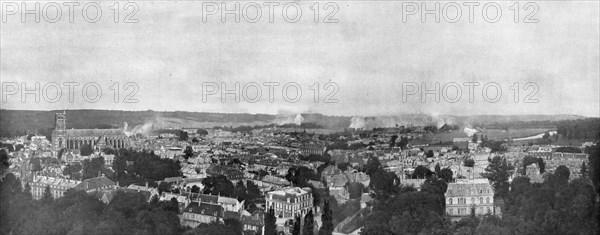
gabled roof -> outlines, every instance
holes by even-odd
[[[336,174],[338,175],[334,175],[331,179],[330,186],[335,187],[342,187],[344,186],[349,182],[345,174]]]
[[[223,218],[224,216],[224,210],[222,206],[214,204],[191,202],[182,212],[198,214],[215,217]]]
[[[86,137],[90,136],[97,137],[104,136],[102,135],[109,136],[117,136],[126,137],[126,136],[122,130],[123,129],[67,129],[66,131],[68,136],[73,136],[73,137],[77,136]]]
[[[239,220],[240,218],[240,213],[232,211],[224,211],[224,219],[234,218],[235,219]]]
[[[104,176],[100,176],[95,178],[87,179],[82,182],[76,186],[75,185],[74,189],[79,190],[86,190],[103,188],[108,186],[112,186],[116,185],[116,183]]]
[[[239,203],[237,199],[236,198],[222,197],[218,197],[217,202],[220,204],[224,204],[237,205]]]
[[[261,181],[273,184],[280,185],[291,185],[291,183],[287,180],[283,178],[270,175],[265,175]]]
[[[494,192],[492,186],[488,183],[479,182],[475,183],[467,182],[459,182],[453,183],[448,184],[448,188],[444,196],[457,196],[478,195],[486,195],[493,196]]]
[[[151,197],[152,197],[152,193],[149,191],[137,190],[128,188],[124,188],[123,191],[130,193],[139,193],[143,195],[146,201],[150,201]]]
[[[196,195],[192,195],[196,198],[195,199],[200,201],[203,203],[218,204],[218,199],[219,197],[214,195],[202,194],[198,194]]]
[[[243,224],[246,224],[260,227],[264,225],[264,212],[263,212],[259,210],[254,213],[255,214],[249,215],[242,215],[241,218],[240,222]]]

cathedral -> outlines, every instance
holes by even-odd
[[[61,113],[56,113],[55,120],[55,128],[52,133],[52,143],[55,151],[62,149],[79,149],[84,145],[88,144],[93,148],[99,150],[103,149],[107,147],[116,149],[129,147],[129,140],[122,129],[66,129],[66,111]]]

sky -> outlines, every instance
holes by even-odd
[[[196,1],[132,1],[128,8],[123,1],[115,9],[114,0],[98,4],[103,14],[98,18],[92,5],[87,6],[86,19],[81,11],[89,1],[78,2],[70,23],[69,8],[58,1],[62,16],[50,24],[56,16],[56,5],[40,1],[40,22],[35,22],[35,14],[25,15],[26,23],[22,22],[21,1],[14,5],[3,1],[0,29],[0,78],[2,82],[2,108],[43,110],[66,109],[99,109],[249,113],[321,113],[329,115],[366,116],[424,113],[439,115],[486,115],[569,114],[600,117],[600,7],[598,1],[543,1],[527,7],[523,1],[517,8],[510,2],[497,2],[502,12],[498,18],[492,5],[483,16],[484,1],[474,8],[471,23],[468,8],[462,1],[455,5],[445,1],[438,2],[440,22],[435,22],[436,15],[428,14],[422,22],[422,2],[378,1],[319,2],[317,8],[314,1],[274,2],[272,20],[265,2],[239,1],[240,21],[235,23],[235,14],[225,15],[226,23],[221,20],[222,2]],[[297,22],[291,22],[298,16],[292,3],[303,11]],[[435,2],[424,2],[426,9],[435,9]],[[25,2],[27,9],[35,9],[35,2]],[[230,0],[225,7],[230,10],[237,6]],[[129,20],[138,22],[125,23],[124,19],[133,12]],[[261,18],[256,18],[257,6],[260,6]],[[452,23],[457,14],[459,8],[462,16]],[[74,83],[70,101],[69,85]],[[24,93],[23,89],[34,90],[33,94]],[[314,9],[319,9],[316,23]],[[410,15],[413,6],[420,8]],[[97,88],[103,91],[98,97]]]

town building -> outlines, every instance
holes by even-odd
[[[82,190],[86,192],[87,193],[91,193],[102,190],[110,188],[114,188],[116,185],[116,183],[109,179],[105,176],[103,174],[103,176],[87,179],[81,182],[81,183],[74,187],[74,189],[78,190]]]
[[[223,221],[224,215],[224,210],[222,206],[214,204],[202,203],[196,202],[192,202],[183,210],[180,216],[180,221],[182,226],[188,226],[194,228],[201,224],[205,223],[209,223],[219,221]]]
[[[312,144],[310,145],[305,145],[300,148],[300,153],[305,156],[314,155],[323,155],[326,151],[326,147],[320,145]]]
[[[303,188],[295,187],[290,187],[275,191],[267,192],[266,197],[266,205],[267,209],[273,208],[275,213],[276,217],[281,218],[292,218],[297,215],[303,217],[312,209],[313,205],[313,201],[312,190],[307,187]]]
[[[122,129],[67,129],[67,124],[66,112],[55,113],[55,128],[52,132],[52,144],[55,151],[66,148],[67,149],[79,149],[85,145],[89,145],[99,150],[100,150],[106,147],[117,148],[125,148],[129,147],[129,139],[125,134]]]
[[[487,214],[496,214],[496,212],[500,213],[500,208],[494,208],[494,191],[487,179],[478,179],[476,180],[472,180],[458,181],[455,183],[448,184],[448,188],[445,194],[446,204],[446,213],[450,216],[453,221],[456,221],[469,216],[473,213],[478,216],[481,216]]]
[[[31,188],[32,198],[38,200],[43,198],[44,193],[47,186],[50,186],[50,191],[54,199],[58,198],[63,197],[67,190],[75,187],[81,183],[81,181],[74,180],[61,178],[52,177],[44,176],[37,176],[33,175],[33,181],[29,183]]]

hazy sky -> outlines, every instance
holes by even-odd
[[[497,23],[487,23],[482,15],[483,2],[474,8],[473,23],[469,22],[468,7],[459,2],[463,14],[457,23],[449,23],[442,18],[438,24],[431,14],[423,24],[419,14],[411,15],[403,23],[402,2],[382,1],[356,1],[336,2],[339,11],[333,17],[339,23],[322,23],[324,19],[335,7],[324,8],[326,2],[320,2],[319,24],[314,22],[314,12],[309,8],[314,2],[299,2],[303,14],[297,23],[287,23],[282,15],[284,1],[274,8],[274,23],[269,23],[269,7],[258,1],[263,14],[257,23],[246,22],[243,17],[235,24],[233,15],[226,16],[227,23],[222,23],[220,13],[208,16],[203,23],[203,2],[181,1],[138,1],[137,23],[124,23],[122,18],[134,8],[119,11],[119,23],[113,22],[114,12],[110,8],[114,2],[100,4],[102,15],[97,23],[87,23],[81,14],[84,2],[75,7],[74,23],[69,22],[68,8],[61,2],[62,15],[58,23],[48,23],[43,16],[40,23],[35,23],[33,15],[26,15],[27,23],[22,23],[20,12],[13,15],[3,13],[13,10],[3,2],[0,50],[2,91],[7,100],[0,104],[7,109],[73,109],[174,110],[220,112],[281,113],[316,112],[333,115],[391,115],[401,113],[428,113],[458,115],[481,114],[574,114],[600,117],[600,45],[599,3],[595,1],[562,2],[554,1],[536,2],[539,7],[533,16],[537,23],[523,23],[524,18],[534,10],[533,5],[525,10],[523,1],[519,8],[519,23],[514,22],[515,11],[509,9],[511,2],[498,2],[503,12]],[[240,84],[240,91],[246,84],[259,84],[263,96],[254,104],[242,97],[238,103],[230,95],[223,104],[218,93],[202,100],[202,84],[224,84],[231,90],[236,82]],[[62,97],[54,104],[42,97],[38,103],[30,94],[24,104],[19,94],[10,95],[11,84],[23,83],[31,90],[38,81],[42,87],[53,82],[61,85]],[[463,93],[459,101],[453,104],[441,97],[438,103],[431,94],[423,104],[418,92],[404,100],[403,84],[423,84],[430,90],[439,82],[441,94],[446,84],[450,100],[455,96],[457,83]],[[89,82],[97,82],[102,89],[102,96],[96,104],[82,99],[82,86]],[[282,86],[290,81],[299,84],[303,95],[296,103],[283,100]],[[494,81],[502,90],[501,98],[495,104],[484,100],[481,87]],[[133,88],[123,89],[126,82],[136,83],[139,89],[133,97],[139,103],[122,103],[123,99]],[[334,86],[324,87],[328,82],[337,84],[338,90],[333,97],[339,103],[324,103],[323,99],[332,91]],[[257,14],[249,1],[241,1],[240,7],[248,10],[247,17],[252,18]],[[70,104],[66,82],[80,82],[74,89],[74,102]],[[269,88],[264,82],[279,82],[280,86],[274,87],[274,102],[269,102]],[[469,102],[469,89],[464,82],[480,82],[474,89],[473,103]],[[116,82],[120,83],[119,102],[115,102],[111,86]],[[53,7],[42,1],[40,8],[46,7],[48,19],[54,17]],[[537,86],[537,92],[531,97],[539,103],[522,103]],[[514,85],[518,81],[520,89],[518,103],[514,102]],[[319,102],[314,101],[314,85],[319,82]],[[255,97],[255,87],[247,87],[249,98]],[[54,98],[55,87],[47,86],[49,95]],[[457,13],[447,5],[449,19]],[[494,87],[488,89],[488,97],[495,98]],[[94,8],[88,8],[89,18],[94,18]],[[488,10],[489,18],[495,18],[494,8]],[[294,18],[294,8],[288,8],[289,17]],[[295,96],[294,89],[288,89],[291,99]],[[34,8],[33,2],[27,2],[27,8]],[[231,10],[235,6],[231,3],[226,6]],[[535,84],[524,89],[527,82]],[[426,7],[435,8],[430,1]],[[449,2],[440,2],[442,8]]]

